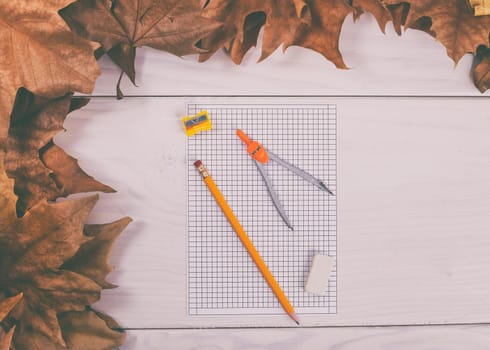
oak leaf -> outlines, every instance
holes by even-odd
[[[321,54],[327,59],[334,63],[336,67],[346,69],[347,67],[344,62],[341,54],[339,50],[339,39],[342,26],[345,19],[349,14],[354,12],[355,10],[343,0],[331,0],[327,2],[319,0],[310,0],[309,4],[312,17],[312,22],[310,26],[302,27],[295,37],[292,44],[311,49]]]
[[[256,45],[260,29],[264,26],[261,61],[269,56],[283,43],[286,47],[290,45],[294,35],[300,26],[311,23],[310,10],[305,0],[294,0],[276,1],[270,0],[260,1],[256,0],[246,1],[212,0],[205,9],[204,16],[223,22],[223,26],[219,28],[211,35],[202,40],[202,45],[210,51],[200,54],[199,60],[204,61],[208,59],[220,48],[225,47],[230,51],[232,60],[238,64],[242,61],[244,55],[250,48]]]
[[[481,47],[477,52],[477,58],[476,56],[477,63],[474,69],[473,74],[473,78],[476,86],[482,93],[489,89],[490,89],[490,48]]]
[[[355,19],[358,19],[362,13],[366,12],[370,12],[376,19],[381,30],[384,34],[387,23],[393,20],[391,11],[390,10],[383,0],[351,0],[350,3],[357,11],[354,16]]]
[[[446,47],[447,53],[456,63],[467,53],[475,53],[479,46],[484,45],[488,45],[488,40],[490,32],[490,16],[484,16],[478,17],[474,16],[466,0],[434,0],[430,1],[422,0],[410,0],[410,10],[406,22],[406,27],[421,29],[430,33]],[[396,0],[384,0],[389,4],[395,4],[401,2]]]
[[[1,83],[0,88],[0,149],[7,134],[9,122],[9,118],[18,88],[24,87],[36,94],[49,97],[61,96],[70,91],[91,92],[100,71],[93,54],[94,50],[94,44],[72,33],[64,21],[58,14],[58,10],[70,4],[73,0],[52,0],[48,1],[36,0],[21,0],[17,1],[0,1],[0,79]]]
[[[0,350],[9,350],[11,345],[13,334],[15,330],[15,325],[11,327],[8,331],[4,330],[4,325],[1,323],[11,311],[18,303],[22,297],[22,292],[17,295],[0,301]]]
[[[401,28],[405,23],[409,9],[409,4],[405,2],[402,2],[394,4],[387,4],[385,0],[351,0],[351,5],[358,11],[355,14],[355,20],[364,12],[370,12],[375,17],[382,32],[385,33],[386,24],[392,20],[394,28],[399,36],[402,32]]]
[[[79,0],[59,12],[73,31],[83,37],[100,43],[103,49],[131,80],[135,84],[135,71],[134,64],[137,47],[148,46],[159,50],[163,50],[178,56],[202,52],[203,50],[197,47],[198,41],[220,25],[215,21],[201,16],[201,8],[197,0],[86,0]]]
[[[229,42],[224,44],[224,48],[229,52],[231,60],[236,64],[240,64],[242,62],[243,58],[250,48],[255,47],[257,44],[258,37],[261,30],[265,23],[266,15],[262,12],[254,12],[246,17],[243,27],[243,34],[239,37],[235,37]],[[200,62],[204,61],[213,54],[202,53],[199,57]],[[267,49],[263,49],[262,57],[258,60],[260,61],[266,58],[271,53],[267,53]],[[274,50],[274,45],[270,45],[273,47],[268,51]],[[205,40],[202,45],[208,45]],[[280,36],[275,39],[280,41]],[[216,49],[220,46],[215,45]]]
[[[224,46],[229,48],[232,60],[236,63],[240,63],[247,50],[256,44],[260,27],[264,25],[261,60],[266,58],[282,45],[284,52],[289,46],[296,45],[309,48],[320,53],[340,68],[347,68],[338,49],[338,42],[342,25],[346,16],[356,10],[343,0],[320,1],[290,0],[283,1],[263,0],[241,1],[216,0],[209,3],[205,10],[205,15],[223,22],[223,26],[219,28],[210,36],[203,40],[203,46],[210,50],[200,55],[200,61],[206,60],[219,49]]]
[[[75,108],[79,108],[88,102],[88,99],[72,99],[71,95],[53,99],[48,99],[37,96],[24,89],[19,89],[11,118],[11,122],[6,143],[6,155],[5,164],[7,175],[15,180],[14,190],[19,198],[17,205],[17,211],[20,216],[35,204],[44,199],[50,201],[75,193],[95,191],[114,192],[112,188],[102,184],[86,174],[79,166],[76,160],[67,154],[53,142],[53,137],[63,130],[63,124],[67,114]]]
[[[392,19],[394,28],[398,35],[402,35],[402,27],[405,26],[408,14],[410,7],[408,3],[404,2],[400,3],[387,5],[387,6],[391,14]]]

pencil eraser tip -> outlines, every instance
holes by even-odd
[[[195,167],[197,168],[201,166],[202,165],[202,161],[200,160],[196,160],[194,163]]]

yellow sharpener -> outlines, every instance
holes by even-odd
[[[200,132],[210,130],[212,129],[212,124],[207,111],[203,110],[197,114],[191,116],[187,116],[182,119],[182,124],[187,136],[192,136]]]

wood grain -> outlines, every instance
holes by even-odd
[[[317,350],[412,349],[477,350],[489,348],[489,325],[449,325],[453,323],[490,322],[490,256],[490,216],[490,155],[488,91],[481,96],[469,76],[473,58],[467,54],[455,68],[442,46],[426,34],[410,30],[398,37],[389,23],[386,36],[380,32],[373,17],[365,14],[357,25],[348,17],[341,36],[340,47],[350,70],[339,70],[313,51],[292,47],[284,54],[279,50],[259,65],[260,49],[249,52],[240,66],[235,66],[223,51],[207,62],[199,64],[196,57],[179,58],[147,48],[138,49],[136,87],[123,78],[122,89],[129,96],[164,96],[157,98],[128,98],[117,103],[111,98],[96,98],[84,109],[70,116],[65,126],[69,130],[56,141],[78,158],[86,171],[119,191],[115,194],[103,194],[90,221],[105,222],[130,214],[135,220],[117,243],[112,261],[117,269],[108,278],[120,288],[106,292],[98,306],[130,329],[123,350],[155,349],[278,350],[300,349]],[[338,103],[339,109],[339,313],[331,317],[301,317],[304,325],[357,325],[362,327],[318,328],[212,329],[208,327],[289,326],[288,317],[186,317],[185,141],[178,119],[186,113],[185,103],[200,99],[169,96],[280,95],[401,96],[394,98],[330,98],[309,100]],[[119,72],[105,57],[101,62],[104,74],[97,82],[94,96],[114,96]],[[467,96],[463,98],[429,98],[425,96]],[[418,324],[426,326],[399,327],[398,324]],[[213,101],[230,102],[229,97]],[[427,326],[434,323],[447,324],[443,326]]]
[[[338,315],[300,316],[303,325],[381,325],[490,322],[490,305],[487,301],[490,290],[490,234],[490,182],[490,113],[486,99],[458,98],[308,98],[309,102],[338,104]],[[107,292],[98,307],[112,315],[127,328],[143,328],[241,326],[291,326],[287,316],[189,317],[186,312],[186,243],[185,136],[178,121],[186,111],[185,98],[126,98],[118,103],[106,98],[94,98],[87,107],[72,114],[65,125],[68,131],[55,141],[78,158],[82,167],[96,178],[118,190],[116,194],[103,194],[91,218],[95,222],[105,222],[130,214],[135,220],[116,245],[112,263],[118,268],[109,279],[121,287]],[[293,103],[306,100],[294,98],[273,99],[259,98],[215,98],[205,100],[215,102]]]
[[[490,325],[459,326],[390,327],[378,328],[371,327],[353,328],[286,329],[269,329],[195,330],[129,330],[127,342],[120,350],[159,350],[163,349],[182,350],[201,350],[205,349],[222,350],[320,350],[334,349],[339,350],[389,350],[393,349],[402,350],[432,350],[436,349],[453,350],[478,350],[487,349],[490,342]]]

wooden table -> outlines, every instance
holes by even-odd
[[[235,66],[222,51],[206,63],[198,64],[195,57],[178,58],[150,49],[138,49],[136,88],[126,78],[121,86],[127,97],[121,101],[115,101],[115,84],[120,71],[106,59],[102,59],[103,72],[89,105],[71,114],[65,124],[67,132],[56,137],[56,142],[77,158],[87,172],[118,190],[117,194],[102,194],[90,222],[107,222],[129,214],[135,220],[117,242],[111,262],[117,267],[108,280],[119,285],[118,289],[106,291],[96,307],[115,317],[129,331],[124,349],[399,349],[488,349],[490,344],[490,93],[481,95],[473,85],[469,74],[472,58],[466,55],[456,68],[441,45],[424,33],[409,30],[399,38],[389,26],[386,35],[381,34],[372,16],[366,15],[355,26],[350,18],[346,20],[341,38],[341,50],[351,70],[338,70],[317,53],[301,48],[289,48],[284,56],[280,51],[258,65],[259,49],[249,53],[241,66]],[[335,103],[338,108],[338,311],[336,315],[302,317],[302,327],[292,327],[286,316],[250,317],[188,316],[186,300],[186,231],[185,140],[179,121],[190,101],[252,102],[305,100]]]

